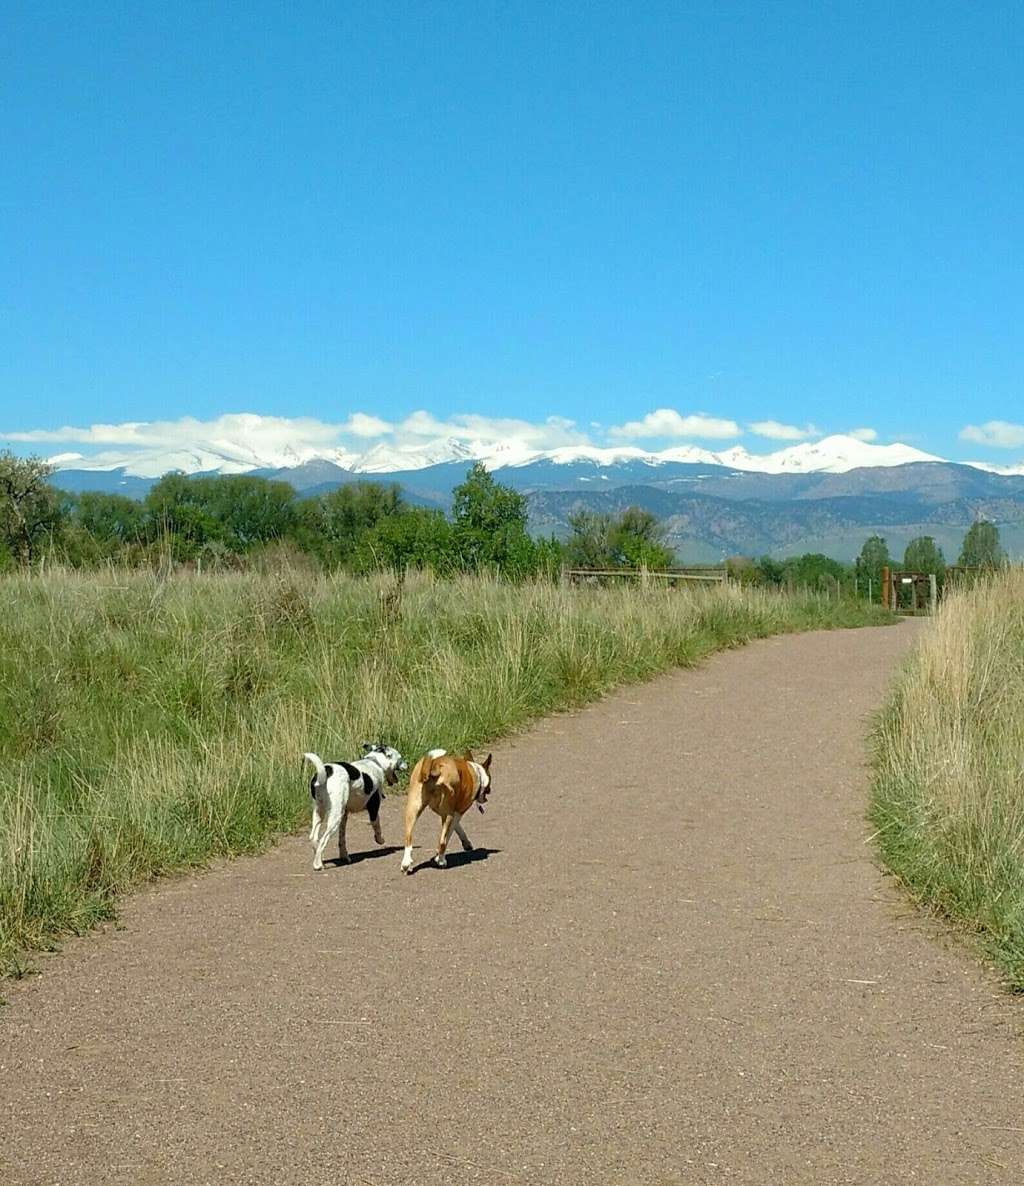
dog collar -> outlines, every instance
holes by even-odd
[[[382,784],[378,787],[375,780],[371,780],[374,786],[374,792],[379,794],[384,798],[384,787],[387,782],[387,769],[376,754],[372,753],[365,756],[365,761],[373,761],[382,775]]]

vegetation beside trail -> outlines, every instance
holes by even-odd
[[[891,693],[876,725],[872,814],[883,859],[919,901],[974,929],[1017,991],[1024,989],[1024,596],[1024,569],[996,570],[973,586],[950,592]]]
[[[516,585],[481,576],[385,578],[238,573],[164,579],[142,572],[0,577],[0,957],[16,970],[20,951],[43,947],[112,915],[117,895],[147,879],[225,855],[257,851],[307,818],[308,797],[300,753],[309,748],[331,758],[357,752],[360,739],[385,739],[411,758],[435,744],[455,749],[498,737],[546,713],[586,703],[618,684],[642,680],[673,666],[694,664],[714,650],[786,631],[882,623],[889,615],[861,603],[726,587],[672,592],[657,588],[571,589],[540,581]]]

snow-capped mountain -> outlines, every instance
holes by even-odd
[[[410,448],[403,448],[382,443],[372,447],[348,465],[353,472],[371,474],[418,470],[445,463],[463,461],[471,462],[478,459],[478,455],[468,446],[462,442],[449,438]]]
[[[865,467],[893,467],[915,462],[935,462],[943,459],[904,444],[875,445],[845,435],[833,435],[812,443],[806,442],[761,455],[738,446],[717,453],[688,444],[653,453],[634,446],[572,445],[544,451],[534,450],[517,441],[474,441],[448,437],[417,444],[377,443],[361,453],[337,447],[261,447],[245,441],[216,440],[199,446],[110,451],[88,456],[77,453],[61,453],[49,459],[59,469],[93,472],[121,471],[125,476],[152,479],[172,471],[187,473],[245,473],[257,470],[282,471],[315,461],[327,461],[352,473],[374,475],[416,471],[447,463],[481,461],[491,470],[525,467],[542,462],[555,466],[588,466],[597,469],[628,466],[661,467],[667,464],[719,465],[728,469],[770,474],[842,473]],[[1004,474],[1024,473],[1024,467],[1001,467],[975,462],[977,468]]]
[[[517,465],[543,460],[556,464],[566,464],[587,461],[603,467],[639,463],[654,467],[668,463],[720,465],[731,469],[764,473],[843,473],[863,467],[889,467],[915,462],[940,461],[944,459],[903,444],[875,445],[844,435],[833,435],[813,443],[803,443],[767,454],[753,454],[739,446],[715,453],[695,446],[674,447],[658,452],[648,452],[635,447],[612,447],[572,446],[534,454]],[[489,463],[491,469],[501,468]]]
[[[152,448],[137,450],[104,451],[87,457],[79,453],[62,453],[48,459],[57,469],[93,472],[120,472],[129,477],[154,479],[175,471],[191,475],[201,473],[242,474],[259,469],[286,469],[316,460],[326,460],[344,468],[350,468],[360,457],[351,451],[335,448],[321,450],[284,448],[271,450],[260,450],[228,441],[215,445],[198,447]]]
[[[720,463],[736,469],[768,473],[844,473],[854,469],[881,466],[888,467],[917,462],[936,462],[944,459],[903,444],[874,445],[849,436],[836,434],[814,442],[805,442],[765,455],[754,455],[739,446],[717,454],[715,459]]]
[[[973,467],[984,471],[1002,476],[1024,476],[1024,461],[1017,464],[1001,465],[977,461],[972,461],[964,463]]]

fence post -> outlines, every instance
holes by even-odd
[[[890,608],[890,582],[891,576],[889,566],[883,566],[881,575],[882,589],[882,594],[881,599],[882,603],[887,609]]]
[[[935,614],[937,607],[937,581],[936,574],[932,573],[929,576],[929,609],[930,613]]]

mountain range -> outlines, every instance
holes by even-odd
[[[834,436],[761,455],[736,447],[717,454],[689,445],[654,453],[631,447],[572,446],[538,453],[513,442],[497,445],[442,439],[409,449],[377,445],[358,455],[335,448],[302,457],[287,453],[264,457],[242,447],[150,450],[117,464],[64,453],[55,459],[54,485],[69,491],[102,490],[141,498],[160,475],[176,470],[190,474],[245,473],[289,482],[301,496],[316,495],[350,482],[372,480],[398,484],[412,503],[447,508],[454,489],[478,459],[504,483],[528,495],[531,530],[565,536],[569,517],[578,508],[614,512],[637,504],[663,519],[670,543],[682,562],[707,562],[727,555],[821,551],[845,560],[857,554],[867,534],[885,535],[895,555],[916,535],[932,535],[954,558],[965,530],[979,515],[996,521],[1011,555],[1024,555],[1024,467],[1006,468],[949,462],[902,444],[876,445],[852,437]]]

